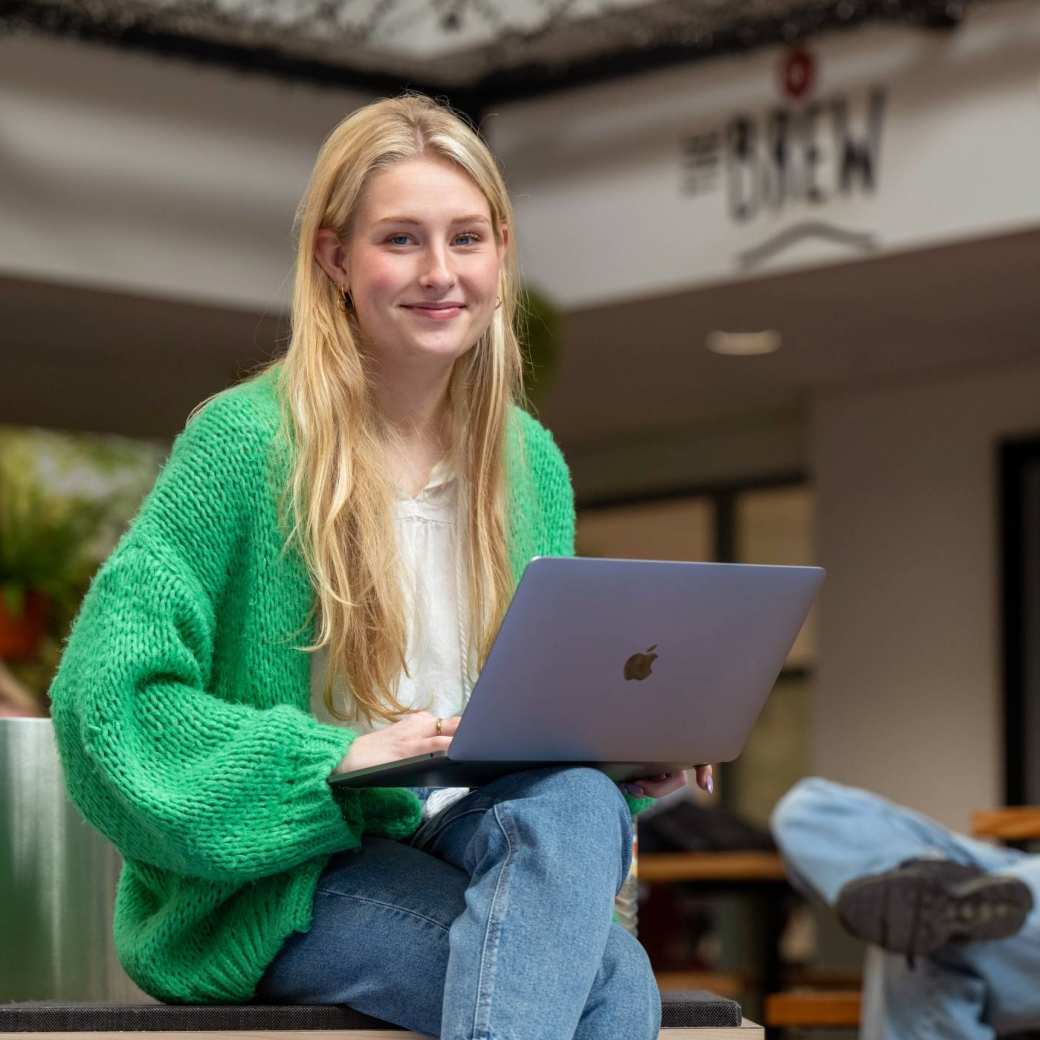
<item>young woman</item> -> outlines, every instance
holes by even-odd
[[[450,111],[418,94],[364,106],[340,123],[324,142],[299,209],[291,342],[284,357],[196,408],[131,526],[93,581],[73,628],[51,692],[55,727],[71,797],[124,854],[113,929],[126,972],[146,991],[169,1002],[341,1003],[421,1033],[450,1038],[655,1037],[661,1002],[645,952],[612,918],[613,902],[630,865],[633,813],[686,781],[684,775],[647,778],[626,792],[593,768],[548,768],[514,773],[478,789],[332,789],[330,774],[446,747],[523,567],[532,555],[573,554],[574,506],[568,470],[550,434],[522,408],[521,357],[513,326],[519,294],[512,211],[500,173],[480,138]]]

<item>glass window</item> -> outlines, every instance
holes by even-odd
[[[582,556],[669,560],[712,560],[714,553],[714,510],[712,502],[705,495],[583,510],[579,514],[577,524],[577,553]]]
[[[728,805],[746,819],[762,827],[767,827],[770,813],[782,795],[797,781],[806,775],[811,753],[809,743],[811,727],[811,676],[803,672],[780,676],[753,728],[741,756],[727,768],[727,780],[732,787],[727,793]]]
[[[771,809],[791,785],[809,771],[811,756],[809,737],[811,722],[811,670],[815,662],[815,606],[810,612],[785,663],[784,670],[769,697],[740,757],[726,766],[724,776],[730,790],[724,792],[724,804],[752,822],[766,826]],[[742,491],[735,496],[733,543],[737,562],[790,565],[814,563],[812,525],[814,501],[812,489],[804,483]]]
[[[735,550],[737,562],[773,564],[810,564],[814,562],[812,521],[814,504],[812,489],[808,485],[800,484],[742,492],[735,497]],[[815,606],[809,614],[787,660],[787,667],[807,667],[812,664],[815,653]]]

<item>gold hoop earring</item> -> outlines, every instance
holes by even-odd
[[[346,286],[342,286],[341,301],[342,308],[346,313],[350,313],[353,309],[353,301],[350,293]]]

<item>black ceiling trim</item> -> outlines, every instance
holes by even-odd
[[[506,69],[490,74],[479,81],[475,91],[484,105],[523,100],[681,65],[743,53],[778,44],[795,45],[825,32],[862,27],[869,23],[895,23],[933,29],[947,29],[959,24],[960,18],[953,16],[954,4],[937,4],[931,0],[839,0],[833,3],[817,4],[787,15],[735,21],[720,30],[690,42],[668,42],[621,50],[589,59],[570,61],[564,69],[535,64]],[[936,8],[943,7],[946,16],[938,19]]]
[[[28,0],[0,0],[0,33],[36,32],[154,53],[232,68],[247,72],[265,73],[281,78],[343,89],[356,89],[377,94],[394,93],[408,86],[431,93],[444,93],[444,87],[409,81],[395,75],[390,75],[292,56],[271,48],[232,44],[193,36],[149,29],[143,26],[123,26],[114,21],[97,20],[71,8]]]
[[[526,99],[780,43],[794,44],[824,32],[859,27],[872,22],[893,22],[946,29],[959,23],[969,0],[821,0],[782,15],[737,19],[720,29],[688,42],[666,42],[622,49],[591,58],[551,64],[536,62],[494,72],[473,83],[430,82],[288,55],[276,49],[229,43],[93,17],[72,6],[28,0],[0,0],[0,35],[36,32],[148,52],[338,89],[353,89],[379,96],[392,95],[411,88],[447,101],[478,125],[481,113],[490,105]]]

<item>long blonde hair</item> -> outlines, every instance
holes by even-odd
[[[414,91],[361,107],[339,123],[324,140],[294,220],[296,255],[289,348],[261,369],[282,365],[277,387],[282,417],[281,435],[292,445],[291,470],[279,504],[287,546],[295,539],[315,588],[318,625],[315,644],[300,649],[310,652],[329,647],[323,700],[333,717],[350,719],[333,701],[336,678],[343,677],[361,716],[394,722],[408,711],[396,698],[397,681],[406,667],[407,622],[392,514],[394,493],[385,459],[392,436],[378,411],[359,348],[360,331],[353,312],[343,310],[339,289],[314,258],[317,230],[333,227],[346,242],[367,183],[374,173],[400,161],[426,156],[449,160],[470,176],[488,200],[495,241],[500,244],[502,224],[513,227],[513,211],[499,169],[481,138],[447,107]],[[501,301],[486,332],[454,366],[448,389],[451,419],[450,452],[458,474],[468,606],[466,661],[483,664],[514,587],[507,546],[506,442],[512,405],[523,402],[522,352],[513,327],[520,294],[514,234],[510,234],[500,270],[498,292]]]

